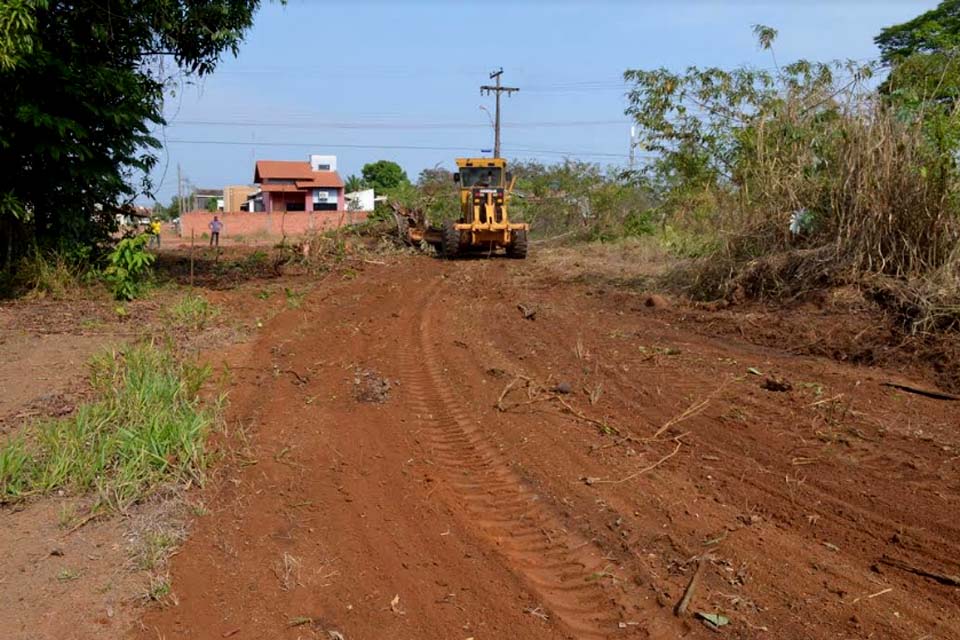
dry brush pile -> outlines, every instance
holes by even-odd
[[[828,286],[854,284],[900,317],[914,331],[960,327],[960,180],[944,125],[960,126],[956,107],[926,100],[903,101],[888,81],[880,92],[871,80],[875,67],[848,63],[812,63],[801,61],[772,71],[743,68],[732,70],[690,68],[681,75],[664,70],[627,72],[626,78],[634,83],[629,112],[638,121],[648,147],[660,153],[646,170],[660,200],[660,215],[678,229],[701,237],[702,255],[672,273],[672,281],[698,297],[785,297]]]

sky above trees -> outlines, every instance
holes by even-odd
[[[936,6],[936,0],[730,1],[723,2],[673,1],[562,2],[548,8],[538,2],[444,2],[392,3],[363,0],[329,2],[292,0],[285,6],[269,2],[258,14],[237,59],[225,60],[214,75],[197,84],[180,86],[166,104],[167,126],[156,133],[165,146],[154,174],[158,199],[165,202],[176,190],[177,163],[195,186],[210,187],[251,182],[255,159],[305,159],[308,153],[337,154],[341,175],[358,174],[363,164],[381,159],[397,160],[412,177],[428,166],[451,166],[456,156],[475,155],[492,147],[492,127],[483,106],[493,113],[493,98],[479,95],[490,71],[503,66],[505,83],[522,90],[504,101],[503,156],[551,162],[569,156],[606,165],[627,163],[630,121],[625,115],[623,71],[629,68],[756,65],[773,66],[769,52],[759,50],[750,26],[759,23],[780,29],[775,51],[779,64],[799,58],[868,60],[879,56],[873,40],[883,27],[902,22]]]

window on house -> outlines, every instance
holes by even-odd
[[[286,209],[288,212],[305,211],[305,202],[301,200],[302,201],[288,201],[286,204]]]
[[[329,164],[318,164],[316,170],[319,171],[330,171],[331,165]]]

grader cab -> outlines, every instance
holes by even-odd
[[[394,209],[402,239],[412,245],[423,241],[433,245],[441,256],[450,259],[470,253],[491,255],[496,251],[503,250],[508,257],[522,259],[527,256],[527,235],[530,227],[527,223],[510,222],[509,203],[514,180],[506,168],[506,161],[500,158],[462,158],[455,160],[459,171],[454,174],[454,180],[459,186],[460,219],[446,221],[442,227],[429,227],[421,212],[404,212]]]

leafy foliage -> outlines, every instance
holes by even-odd
[[[106,280],[110,283],[115,300],[126,301],[136,298],[156,256],[146,250],[146,246],[149,241],[149,235],[145,233],[121,239],[107,257],[108,265],[104,272]]]
[[[653,233],[651,201],[645,188],[630,177],[615,169],[604,171],[599,165],[572,160],[566,160],[550,166],[535,162],[521,162],[512,164],[511,169],[516,178],[515,195],[511,202],[513,214],[531,223],[534,233],[542,237],[549,237],[561,235],[590,240],[610,240],[620,237]]]
[[[880,49],[882,58],[885,63],[896,63],[917,54],[935,54],[957,49],[960,44],[960,0],[943,0],[937,7],[918,16],[910,21],[883,29],[874,41]]]
[[[100,3],[56,3],[45,0],[6,0],[0,4],[0,128],[0,228],[26,230],[44,248],[95,244],[106,240],[115,223],[115,212],[139,193],[151,190],[146,176],[156,162],[155,151],[160,146],[151,129],[161,124],[164,88],[177,70],[201,76],[211,73],[224,52],[236,53],[244,31],[250,26],[259,0],[114,0],[107,8]],[[17,247],[0,247],[0,264],[9,264]]]
[[[345,181],[345,193],[352,193],[366,189],[367,187],[362,178],[362,177],[355,175],[350,175]]]
[[[386,160],[380,160],[376,162],[365,164],[361,171],[364,184],[366,188],[372,188],[379,192],[383,192],[401,187],[409,184],[409,180],[405,172],[400,165],[392,161]]]

